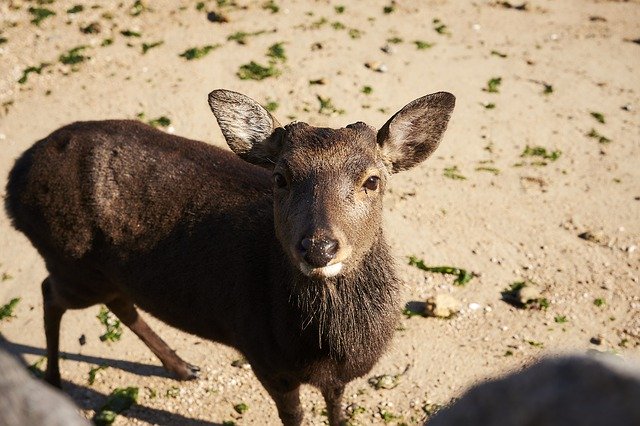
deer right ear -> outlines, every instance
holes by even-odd
[[[246,96],[236,92],[219,89],[211,92],[208,97],[210,107],[215,116],[227,143],[233,152],[248,162],[268,168],[273,167],[280,150],[280,135],[281,126],[275,118],[257,102]]]
[[[396,172],[408,169],[426,159],[438,146],[446,129],[451,113],[455,105],[455,98],[452,94],[445,92],[438,92],[417,99],[408,104],[390,118],[377,134],[377,138],[384,160],[389,164],[392,172]]]

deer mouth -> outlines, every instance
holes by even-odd
[[[328,278],[333,277],[337,275],[342,271],[343,267],[343,263],[339,262],[321,267],[314,267],[308,264],[307,262],[301,261],[299,265],[301,272],[305,275],[309,277],[320,278]]]

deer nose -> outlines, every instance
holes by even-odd
[[[300,243],[300,251],[305,261],[312,267],[324,267],[334,258],[339,248],[339,244],[337,240],[325,237],[319,238],[304,237]]]

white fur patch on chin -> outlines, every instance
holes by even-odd
[[[307,276],[314,277],[321,277],[328,278],[333,277],[339,274],[343,267],[343,263],[339,262],[334,264],[323,267],[318,268],[314,268],[305,262],[300,262],[299,267],[303,274]]]

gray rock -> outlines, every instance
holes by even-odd
[[[640,369],[617,358],[600,356],[596,358],[580,356],[545,359],[517,373],[477,385],[465,393],[460,400],[440,411],[427,422],[427,426],[452,426],[456,425],[477,426],[567,426],[571,425],[590,426],[640,426]]]
[[[28,374],[25,367],[4,351],[0,349],[0,425],[7,426],[41,425],[54,426],[90,426],[89,422],[82,417],[71,400],[61,392],[40,381],[33,378]]]

